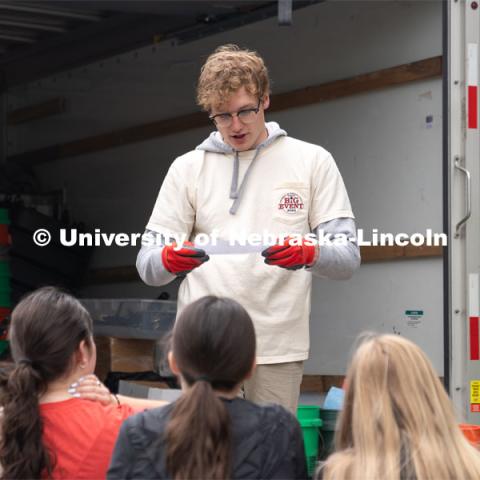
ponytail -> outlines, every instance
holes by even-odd
[[[49,385],[69,372],[74,364],[74,355],[81,341],[90,339],[92,332],[92,321],[88,313],[78,300],[54,287],[43,287],[29,294],[19,302],[12,312],[9,333],[11,351],[15,366],[9,370],[0,370],[0,405],[2,412],[0,423],[0,464],[3,471],[0,475],[1,479],[27,479],[51,478],[56,459],[43,442],[43,423],[39,407],[39,399],[47,390]]]
[[[220,397],[221,392],[233,394],[250,372],[255,359],[255,332],[251,318],[243,307],[232,299],[209,296],[200,299],[187,306],[177,318],[172,335],[172,354],[182,381],[187,388],[174,405],[162,439],[166,454],[166,469],[173,480],[200,479],[221,480],[232,477],[231,452],[233,450],[231,438],[231,419],[226,405]]]
[[[42,441],[43,424],[39,411],[38,397],[45,387],[40,376],[30,363],[24,362],[16,365],[10,373],[2,370],[0,374],[0,403],[3,408],[0,425],[0,463],[2,467],[1,479],[39,479],[46,473],[50,479],[53,468],[53,462]]]
[[[201,479],[223,480],[230,477],[231,472],[231,460],[230,456],[231,448],[230,423],[229,415],[223,402],[215,393],[210,382],[205,379],[199,379],[188,389],[176,403],[165,431],[166,455],[166,467],[169,474],[174,480]]]

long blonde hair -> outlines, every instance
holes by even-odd
[[[364,479],[401,480],[419,479],[445,480],[449,479],[480,480],[480,452],[470,445],[461,432],[456,421],[452,405],[428,358],[420,348],[407,339],[394,335],[371,335],[360,344],[354,355],[347,374],[347,389],[344,408],[340,416],[335,442],[336,451],[327,461],[322,470],[322,479],[327,480]]]

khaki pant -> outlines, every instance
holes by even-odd
[[[267,364],[257,365],[254,373],[252,377],[244,382],[244,391],[246,399],[259,404],[268,403],[276,403],[282,405],[296,415],[297,408],[300,392],[300,386],[303,375],[303,361],[275,364]]]

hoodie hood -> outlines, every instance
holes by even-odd
[[[234,159],[230,193],[229,197],[234,200],[229,211],[231,215],[235,215],[240,205],[242,197],[252,169],[256,161],[261,149],[271,145],[277,138],[287,135],[286,131],[280,128],[276,122],[269,122],[265,124],[267,129],[268,135],[267,139],[256,147],[254,156],[244,175],[242,182],[238,188],[239,174],[239,152],[223,141],[221,134],[218,131],[212,132],[206,140],[196,147],[196,150],[202,150],[207,152],[229,154],[234,154]]]
[[[237,152],[231,146],[224,142],[220,132],[214,130],[201,144],[196,147],[196,150],[201,150],[214,153],[233,153]],[[275,141],[278,137],[287,135],[287,132],[279,127],[278,123],[274,122],[266,122],[266,126],[268,133],[267,139],[256,147],[257,151],[260,148],[268,146]]]

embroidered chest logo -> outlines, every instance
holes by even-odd
[[[296,214],[298,210],[303,210],[304,206],[304,203],[300,195],[294,192],[289,192],[281,197],[280,201],[278,205],[278,210],[284,211],[288,214]]]

